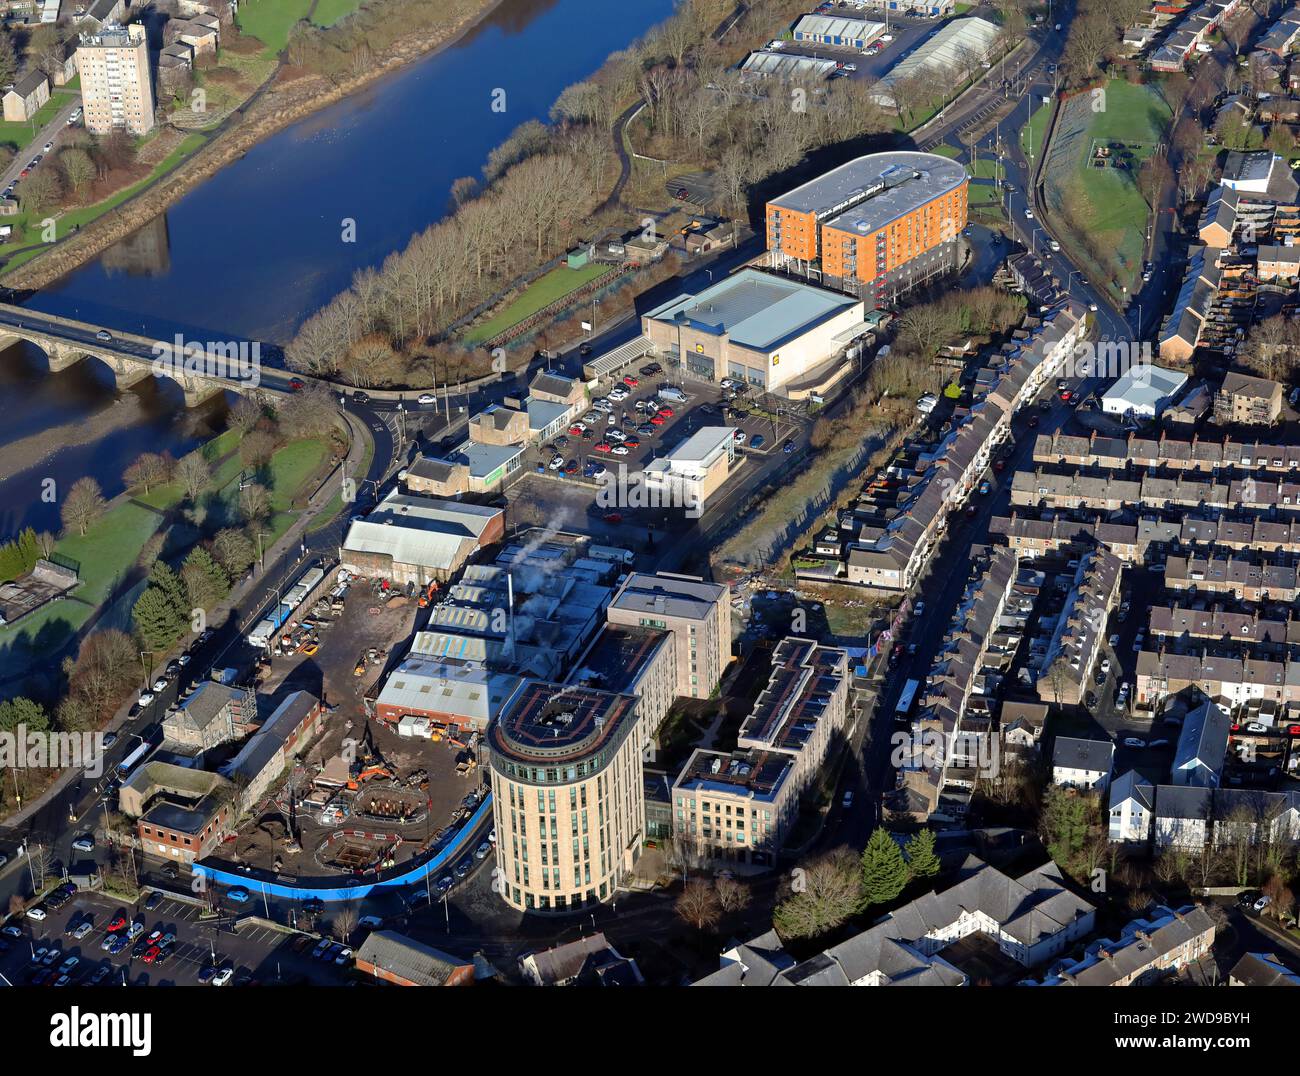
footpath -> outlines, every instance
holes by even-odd
[[[273,546],[265,551],[262,568],[256,565],[231,591],[224,600],[208,612],[209,623],[221,624],[233,616],[242,631],[241,609],[245,621],[275,591],[274,582],[307,558],[305,537],[316,515],[333,499],[345,475],[356,478],[365,456],[369,433],[364,424],[351,414],[343,410],[342,415],[349,429],[349,449],[345,458],[325,479],[311,496],[298,518]],[[57,797],[81,771],[70,769],[21,809],[3,820],[5,827],[19,827]],[[117,732],[128,722],[132,701],[124,703],[100,731]],[[159,656],[158,665],[163,665],[183,648],[179,643],[172,651]],[[213,661],[219,662],[224,650]]]

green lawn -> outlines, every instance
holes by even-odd
[[[48,102],[42,106],[31,120],[23,121],[0,121],[0,144],[7,144],[19,151],[31,143],[44,126],[53,120],[58,112],[64,107],[78,94],[63,87],[53,92]]]
[[[76,597],[96,606],[106,598],[114,583],[134,564],[147,540],[158,528],[162,518],[156,513],[125,500],[112,509],[90,528],[85,536],[70,534],[57,541],[56,552],[79,562],[81,583],[75,593]]]
[[[973,166],[968,168],[972,176],[976,178],[993,180],[1005,178],[1005,169],[1001,160],[985,157],[981,157]]]
[[[270,494],[273,511],[281,512],[289,509],[295,496],[301,492],[304,485],[324,460],[328,452],[326,441],[319,439],[308,439],[290,443],[275,452],[270,461]]]
[[[949,158],[955,158],[959,156],[960,152],[958,148],[946,143],[941,143],[929,151],[935,154]]]
[[[259,39],[273,52],[279,52],[286,46],[290,32],[294,25],[308,16],[312,6],[312,0],[245,0],[239,6],[237,21],[241,31]],[[338,6],[329,0],[324,0],[327,6]]]
[[[143,179],[94,204],[66,211],[57,217],[57,237],[66,237],[77,225],[84,225],[116,207],[133,195],[179,165],[205,142],[202,134],[193,134],[188,136]],[[30,250],[19,250],[6,260],[5,269],[13,269],[41,253],[44,247],[39,245],[42,241],[40,219],[32,219],[32,214],[22,212],[4,221],[13,226],[13,235],[8,245],[15,247],[31,246]]]
[[[1171,111],[1156,88],[1131,84],[1124,80],[1112,80],[1105,88],[1104,107],[1094,111],[1086,134],[1080,141],[1079,155],[1072,171],[1060,181],[1060,198],[1064,216],[1072,230],[1090,237],[1098,251],[1106,252],[1106,265],[1094,265],[1094,271],[1110,284],[1112,294],[1122,294],[1120,286],[1134,287],[1143,260],[1150,207],[1138,189],[1136,179],[1141,162],[1151,155],[1164,138]],[[1105,141],[1125,144],[1133,153],[1132,168],[1093,168],[1088,163],[1094,144]]]
[[[516,298],[494,316],[474,327],[465,337],[467,342],[474,343],[491,338],[587,283],[609,272],[609,265],[592,263],[580,269],[572,269],[562,265],[545,274],[533,282]]]
[[[1051,108],[1051,103],[1042,103],[1032,113],[1029,120],[1021,130],[1020,136],[1022,149],[1033,158],[1039,151]]]
[[[360,5],[360,0],[317,0],[316,7],[312,15],[313,24],[323,27],[328,27],[356,11]]]

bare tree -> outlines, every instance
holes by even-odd
[[[191,502],[196,502],[199,495],[207,486],[211,479],[211,468],[199,451],[186,454],[176,465],[176,475]]]
[[[687,882],[682,894],[678,897],[675,906],[676,912],[681,919],[698,930],[707,930],[717,925],[721,918],[722,906],[713,884],[702,878],[696,878]]]
[[[715,881],[715,888],[719,902],[723,911],[729,913],[743,909],[749,904],[751,897],[748,887],[734,878],[725,874],[719,876]]]
[[[93,478],[86,476],[76,481],[70,489],[61,510],[61,517],[65,527],[69,530],[75,529],[80,535],[84,536],[88,528],[101,517],[107,506],[99,485]]]

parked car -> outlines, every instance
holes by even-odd
[[[93,851],[94,847],[94,840],[89,836],[83,836],[72,842],[72,848],[83,853],[88,853]]]
[[[1147,746],[1146,742],[1135,737],[1125,737],[1122,742],[1126,746],[1134,748],[1143,748]]]

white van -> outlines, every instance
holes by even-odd
[[[658,396],[670,400],[677,402],[684,402],[687,398],[686,394],[679,388],[672,386],[666,386],[658,390]]]

